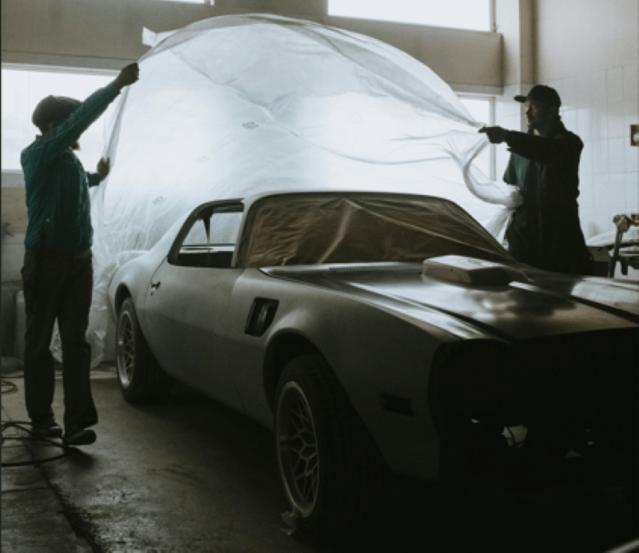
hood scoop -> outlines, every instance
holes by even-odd
[[[455,255],[448,255],[425,259],[422,264],[422,275],[429,277],[457,283],[491,286],[504,286],[513,281],[528,283],[529,279],[524,272],[504,264],[474,258]]]

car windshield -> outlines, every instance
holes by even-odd
[[[470,215],[452,202],[439,198],[413,195],[352,193],[313,193],[309,194],[285,194],[258,199],[251,207],[243,233],[242,246],[238,254],[238,266],[243,267],[258,267],[309,264],[408,261],[421,261],[427,258],[450,254],[462,255],[495,261],[513,261],[505,249]]]

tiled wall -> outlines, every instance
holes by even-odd
[[[639,147],[630,146],[630,124],[639,124],[639,65],[630,65],[566,78],[543,83],[557,89],[562,99],[561,116],[567,129],[577,134],[585,142],[580,165],[580,196],[579,200],[582,228],[587,239],[601,233],[615,230],[611,218],[618,213],[639,212]],[[504,87],[504,95],[496,104],[496,123],[508,129],[525,130],[522,107],[512,99],[519,91],[519,86]],[[509,155],[505,148],[496,148],[497,175],[499,179],[503,174]]]
[[[616,213],[639,212],[639,147],[630,147],[630,125],[639,123],[639,1],[629,0],[535,0],[536,42],[536,81],[556,87],[565,103],[562,114],[566,126],[578,134],[585,144],[580,171],[580,216],[586,238],[615,230],[612,218]],[[639,280],[639,272],[635,271],[628,276]]]
[[[546,83],[559,91],[563,102],[562,117],[567,128],[579,135],[584,142],[584,149],[580,166],[580,216],[586,238],[615,229],[611,218],[618,213],[639,212],[639,147],[630,147],[630,124],[639,124],[639,65],[635,64],[568,77]]]

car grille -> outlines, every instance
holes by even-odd
[[[464,471],[470,473],[502,470],[518,459],[539,455],[556,460],[577,453],[609,459],[610,470],[616,470],[630,459],[636,459],[636,443],[639,354],[639,330],[628,329],[558,336],[506,345],[488,340],[469,341],[442,348],[433,372],[430,387],[432,414],[442,439],[442,473]],[[525,441],[511,440],[508,428],[524,427]]]

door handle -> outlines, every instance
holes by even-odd
[[[152,282],[150,286],[151,290],[152,291],[153,291],[157,290],[160,286],[161,282],[159,281],[155,282]]]

